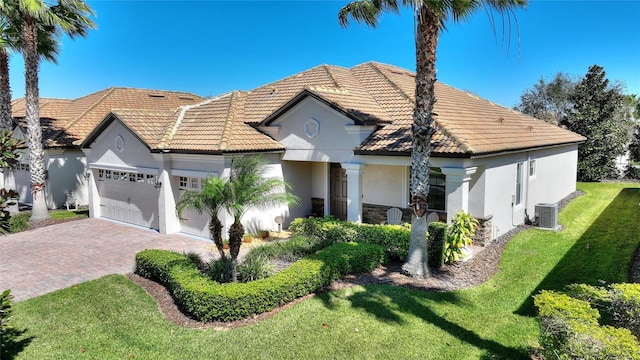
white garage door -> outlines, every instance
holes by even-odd
[[[201,215],[194,209],[188,208],[182,212],[180,221],[181,223],[181,232],[201,237],[210,238],[209,224],[210,220],[210,216],[208,212],[204,211]],[[180,176],[179,179],[180,199],[186,191],[201,191],[203,185],[206,180],[207,179],[194,177],[186,177]]]
[[[101,217],[107,218],[137,225],[154,229],[159,229],[158,216],[158,202],[159,192],[155,187],[157,176],[155,175],[98,169],[98,190],[100,198]]]

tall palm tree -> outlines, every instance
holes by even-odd
[[[11,106],[11,93],[9,71],[9,56],[12,51],[22,51],[21,24],[21,20],[15,10],[8,8],[11,2],[3,2],[4,8],[0,8],[0,130],[12,130],[13,124]],[[41,23],[38,29],[38,52],[43,59],[57,64],[57,57],[59,53],[59,43],[57,39],[54,35],[54,28],[45,26]]]
[[[265,178],[262,172],[267,163],[259,156],[247,156],[240,158],[234,159],[231,166],[230,176],[227,185],[227,197],[226,209],[234,218],[234,222],[229,229],[229,246],[232,263],[232,281],[237,281],[237,259],[245,230],[241,222],[242,216],[250,209],[267,210],[276,206],[287,205],[296,206],[299,202],[298,197],[286,192],[292,186],[280,178]]]
[[[6,0],[10,1],[17,1],[22,22],[22,48],[25,67],[26,112],[27,136],[29,146],[31,185],[33,196],[33,203],[31,221],[38,221],[50,218],[45,200],[45,183],[46,177],[42,139],[42,132],[39,114],[39,92],[38,77],[39,67],[38,40],[38,29],[44,26],[51,27],[57,36],[65,34],[73,38],[77,36],[86,36],[88,30],[95,26],[90,17],[93,13],[89,6],[82,0],[59,0],[56,5],[50,6],[41,0]]]
[[[227,187],[226,180],[209,176],[201,191],[186,191],[182,196],[176,207],[180,218],[184,210],[191,208],[196,210],[201,214],[205,211],[210,217],[209,230],[213,241],[222,259],[226,258],[223,248],[222,231],[222,224],[218,217],[219,212],[224,209],[228,200],[227,194],[225,191]]]
[[[349,18],[372,27],[376,27],[381,14],[388,11],[398,13],[400,5],[411,7],[415,10],[416,78],[415,103],[412,130],[412,159],[410,188],[411,194],[411,203],[413,210],[411,232],[411,242],[407,261],[403,266],[403,270],[417,278],[425,278],[429,276],[426,241],[427,225],[426,219],[430,152],[430,141],[435,130],[433,126],[433,107],[435,102],[434,85],[436,81],[436,52],[440,31],[445,28],[445,23],[449,20],[458,21],[463,20],[480,8],[496,11],[502,16],[512,17],[516,8],[526,6],[528,0],[358,0],[343,6],[338,15],[338,21],[344,27],[348,26]]]

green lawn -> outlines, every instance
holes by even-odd
[[[558,233],[531,229],[514,237],[505,249],[499,272],[488,282],[472,289],[445,293],[430,293],[383,285],[364,286],[323,294],[295,306],[257,324],[227,331],[182,329],[164,320],[155,303],[143,290],[123,276],[114,275],[16,304],[12,324],[20,334],[11,351],[24,359],[59,358],[128,359],[212,359],[313,359],[317,358],[362,359],[396,358],[401,359],[526,359],[538,345],[539,330],[530,297],[541,289],[558,289],[570,282],[625,282],[628,263],[634,250],[640,243],[640,184],[602,184],[578,184],[587,194],[571,202],[561,213],[559,221],[566,229]]]
[[[49,211],[49,215],[50,215],[52,219],[60,219],[81,218],[88,218],[89,214],[89,213],[88,209],[81,209],[68,211],[66,210],[61,209],[59,210],[53,210]]]

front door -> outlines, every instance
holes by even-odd
[[[333,216],[342,220],[347,220],[347,177],[345,169],[338,166],[333,166],[332,164],[330,178],[331,206],[330,211]]]

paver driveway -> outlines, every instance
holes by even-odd
[[[16,300],[23,300],[83,282],[96,279],[109,274],[133,272],[135,254],[141,250],[153,248],[179,251],[196,251],[204,255],[212,256],[212,242],[179,235],[165,235],[99,219],[83,219],[36,229],[6,236],[0,236],[0,291],[11,288]]]

